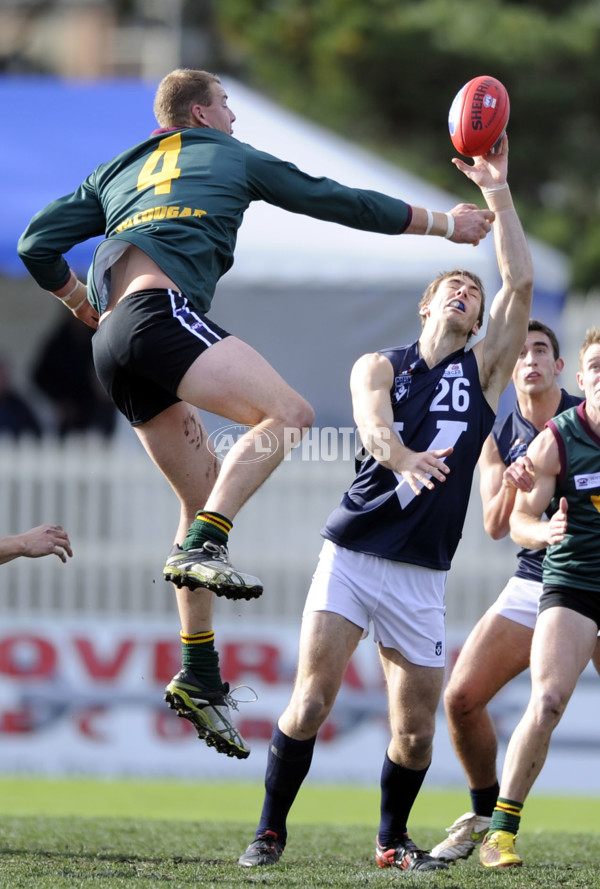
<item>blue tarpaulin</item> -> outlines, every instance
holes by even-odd
[[[0,167],[3,171],[2,208],[0,215],[0,273],[12,277],[25,275],[26,271],[16,252],[17,240],[33,215],[53,199],[73,191],[98,164],[143,139],[157,126],[151,109],[156,85],[131,80],[77,83],[40,77],[0,78],[0,107],[3,120],[4,135],[0,142]],[[90,242],[73,248],[68,259],[76,268],[86,270],[97,242]]]

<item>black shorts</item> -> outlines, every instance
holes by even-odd
[[[111,399],[133,426],[141,425],[179,401],[176,391],[183,377],[196,358],[212,345],[229,336],[227,332],[191,307],[185,296],[178,292],[164,289],[136,291],[123,298],[99,326],[92,339],[94,363],[99,380]]]
[[[538,613],[552,607],[559,606],[570,609],[594,621],[600,630],[600,595],[594,591],[582,589],[553,586],[544,583],[542,594],[539,601]]]

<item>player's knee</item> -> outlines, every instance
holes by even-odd
[[[429,726],[424,726],[410,732],[400,732],[397,734],[393,733],[392,745],[398,752],[403,762],[410,768],[422,768],[422,763],[430,760],[432,754],[434,734],[434,725]]]
[[[298,400],[287,404],[282,412],[284,427],[284,445],[286,451],[297,446],[314,422],[314,412],[310,404],[298,395]]]
[[[300,431],[300,437],[313,425],[315,417],[314,411],[311,405],[302,397],[295,393],[295,397],[286,405],[284,418],[286,426]]]
[[[476,702],[468,686],[449,683],[444,693],[444,706],[448,721],[456,722],[471,714],[476,708]]]
[[[545,689],[535,690],[532,695],[532,704],[536,722],[543,727],[553,726],[557,725],[563,714],[567,704],[568,698],[561,694],[560,690],[551,688],[543,688]]]
[[[294,721],[297,729],[311,736],[316,734],[325,721],[331,710],[333,703],[325,694],[306,693],[301,695],[295,695],[292,704]]]

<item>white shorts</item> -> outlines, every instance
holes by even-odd
[[[374,624],[374,641],[398,651],[412,664],[429,667],[443,667],[445,663],[445,587],[448,573],[352,551],[326,540],[322,548],[319,560],[305,604],[304,614],[317,611],[324,611],[337,613],[363,629],[363,639],[368,635],[370,623]]]
[[[516,623],[534,629],[537,617],[539,599],[542,593],[542,583],[513,576],[508,581],[505,587],[493,604],[488,609],[488,613],[496,613]]]

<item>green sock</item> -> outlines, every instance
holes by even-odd
[[[516,835],[519,829],[523,804],[519,802],[499,797],[493,812],[489,830],[490,835],[493,831],[500,830],[505,831]]]
[[[199,511],[196,516],[189,529],[182,547],[185,550],[201,548],[205,542],[209,541],[222,545],[227,545],[229,533],[232,527],[232,522],[224,516],[218,513]]]
[[[210,688],[221,690],[223,684],[219,669],[219,655],[214,646],[214,630],[190,634],[185,634],[180,630],[182,645],[182,666],[190,669],[199,680]]]

